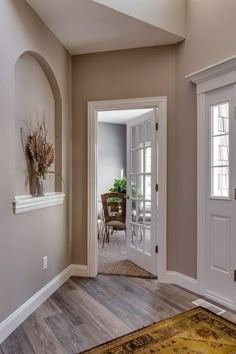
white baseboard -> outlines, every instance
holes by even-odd
[[[88,266],[84,265],[70,265],[62,272],[41,289],[26,302],[0,324],[0,344],[28,317],[44,302],[61,286],[72,276],[84,277],[88,277]]]
[[[202,295],[209,299],[213,301],[226,307],[227,308],[231,309],[235,311],[236,311],[236,307],[234,303],[229,300],[209,291],[207,291]]]
[[[166,275],[165,282],[174,284],[184,288],[195,293],[199,294],[199,288],[197,280],[195,279],[180,273],[173,271],[167,271]]]
[[[71,270],[69,266],[62,272],[41,289],[26,302],[8,317],[0,324],[0,344],[30,315],[49,297],[62,285],[70,278],[71,274]]]
[[[71,276],[84,277],[89,277],[89,275],[88,266],[86,265],[77,265],[73,264],[70,266],[70,270]]]

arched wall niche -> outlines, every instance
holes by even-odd
[[[55,144],[56,156],[55,166],[52,167],[56,174],[51,174],[47,184],[47,192],[60,192],[62,189],[62,180],[60,176],[62,175],[62,101],[59,86],[55,76],[48,62],[38,53],[31,51],[24,51],[15,63],[15,132],[16,136],[15,141],[15,173],[16,177],[15,182],[15,194],[20,195],[35,194],[35,187],[33,179],[29,178],[29,173],[26,160],[24,153],[24,136],[28,125],[35,125],[45,117],[46,124],[48,131],[50,141]]]

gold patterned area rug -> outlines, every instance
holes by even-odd
[[[126,335],[102,345],[86,351],[82,353],[99,354],[122,354],[137,353],[148,354],[152,353],[171,354],[217,354],[221,353],[232,354],[236,354],[236,325],[229,321],[205,309],[199,307],[166,320],[161,321]]]

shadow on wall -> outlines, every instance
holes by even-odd
[[[51,176],[48,183],[48,192],[60,192],[62,189],[62,182],[60,176],[62,172],[62,101],[58,83],[51,68],[45,59],[37,53],[31,51],[27,51],[22,54],[15,63],[15,139],[16,143],[15,148],[15,195],[35,194],[35,186],[32,182],[24,153],[24,147],[25,141],[22,136],[22,132],[26,131],[31,126],[36,124],[45,117],[46,124],[51,142],[55,144],[56,158],[55,167],[52,168],[57,173]]]

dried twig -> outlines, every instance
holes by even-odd
[[[30,134],[28,135],[26,145],[25,151],[27,156],[31,163],[32,169],[34,174],[37,178],[46,180],[47,177],[50,172],[49,170],[50,166],[54,163],[55,159],[55,150],[54,145],[48,142],[48,133],[46,128],[45,117],[42,122],[35,128],[32,127],[30,130]]]

